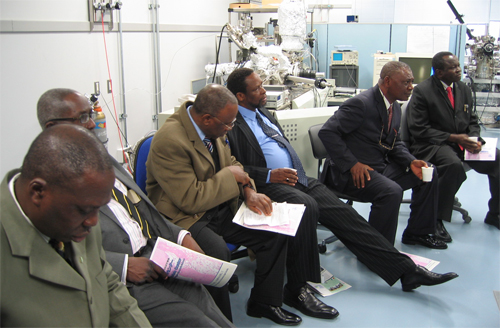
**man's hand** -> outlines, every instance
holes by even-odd
[[[369,172],[370,171],[374,171],[372,170],[374,169],[367,165],[357,162],[350,170],[354,184],[358,189],[360,188],[364,188],[365,186],[365,181],[370,181],[371,179]]]
[[[416,175],[421,181],[423,176],[422,171],[422,167],[428,167],[427,163],[425,161],[421,160],[413,160],[410,165],[410,168],[415,175]]]
[[[273,183],[279,183],[286,184],[294,187],[298,180],[298,176],[296,170],[287,168],[277,168],[279,169],[274,169],[271,171],[270,178],[270,182]]]
[[[263,214],[267,216],[271,215],[272,211],[272,203],[269,197],[263,194],[255,192],[255,191],[249,188],[244,188],[245,194],[245,202],[248,208],[258,214]]]
[[[129,257],[128,260],[127,277],[127,281],[131,282],[137,285],[145,284],[143,283],[148,282],[152,282],[160,277],[163,279],[167,279],[168,277],[161,267],[147,258],[141,257]]]
[[[231,171],[237,182],[242,184],[243,185],[248,184],[250,181],[250,179],[248,175],[241,167],[232,165],[234,166],[227,166],[227,168]]]
[[[468,135],[466,134],[451,134],[448,140],[450,141],[458,144],[468,151],[474,154],[480,153],[482,146],[481,142],[470,140]]]
[[[202,254],[206,254],[204,252],[194,239],[190,234],[186,234],[183,239],[182,243],[182,247],[183,246],[192,250],[198,252]]]

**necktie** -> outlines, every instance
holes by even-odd
[[[62,242],[55,239],[50,239],[49,243],[64,260],[71,266],[73,266],[71,260],[68,255],[66,251],[65,253],[65,244]]]
[[[49,243],[56,251],[61,257],[65,258],[64,245],[64,243],[56,240],[57,239],[50,239]]]
[[[203,140],[204,143],[206,147],[212,155],[213,151],[213,146],[212,141],[208,138],[205,137]]]
[[[387,132],[391,131],[390,130],[392,120],[393,112],[393,106],[392,103],[388,109],[388,125]]]
[[[447,92],[447,94],[453,109],[454,109],[454,101],[453,92],[451,86],[448,86],[446,90]]]
[[[308,186],[307,177],[304,170],[299,157],[293,148],[285,138],[279,134],[276,130],[264,123],[263,119],[261,118],[259,113],[257,111],[256,118],[258,123],[266,135],[276,141],[281,148],[286,148],[288,151],[292,160],[292,163],[298,174],[298,182],[307,187]]]
[[[143,220],[138,211],[134,203],[125,195],[118,189],[115,186],[112,191],[113,196],[117,202],[118,202],[127,210],[129,214],[133,219],[139,223],[140,227],[143,232],[148,238],[152,238],[151,235],[148,222],[145,219]]]

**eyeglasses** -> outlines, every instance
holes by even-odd
[[[54,121],[75,121],[79,120],[81,122],[80,123],[84,124],[88,123],[90,119],[95,120],[97,116],[97,113],[93,110],[91,110],[90,113],[84,113],[79,116],[80,117],[70,118],[57,118],[48,120],[46,123]]]
[[[382,128],[379,141],[379,145],[388,150],[392,150],[394,147],[398,132],[394,129],[395,135],[393,141],[392,146],[390,146],[383,144],[381,139],[382,139],[383,134],[384,130],[384,125],[382,125]]]
[[[236,117],[231,123],[227,124],[226,124],[221,121],[216,116],[210,115],[210,116],[214,118],[220,123],[225,126],[228,130],[231,130],[234,126],[236,121]]]

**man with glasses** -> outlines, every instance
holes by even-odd
[[[265,317],[279,324],[298,325],[302,318],[281,308],[284,295],[303,295],[296,306],[306,315],[327,319],[334,319],[339,314],[334,308],[325,304],[310,293],[303,293],[307,281],[320,281],[319,258],[315,233],[316,222],[301,222],[295,238],[271,232],[244,228],[232,222],[241,198],[252,211],[269,215],[273,208],[268,196],[255,192],[253,182],[235,157],[231,156],[231,147],[225,134],[233,128],[238,110],[237,101],[230,91],[220,85],[210,84],[199,92],[194,103],[187,102],[173,115],[164,124],[154,136],[147,162],[147,193],[160,212],[169,217],[177,224],[189,231],[208,255],[228,261],[230,257],[225,242],[246,246],[256,254],[255,281],[247,305],[247,315],[255,317]],[[290,239],[300,239],[302,249],[298,252],[287,251],[287,244]],[[287,284],[283,286],[286,265]]]
[[[334,193],[316,179],[307,176],[305,181],[301,179],[302,173],[300,160],[294,159],[293,149],[284,136],[280,125],[264,107],[266,100],[266,91],[263,87],[261,78],[249,68],[241,68],[232,72],[227,79],[227,87],[237,97],[239,105],[236,123],[233,129],[228,133],[232,154],[237,157],[244,166],[245,170],[254,180],[258,190],[275,201],[306,205],[301,224],[320,223],[332,231],[339,239],[357,258],[361,262],[378,275],[391,286],[400,279],[403,291],[409,291],[421,285],[436,285],[457,277],[453,272],[442,275],[430,272],[415,264],[409,257],[401,253],[350,206],[341,201]],[[288,250],[290,254],[296,253],[298,248],[304,247],[300,239],[295,238],[289,241]],[[289,295],[285,295],[285,304],[300,309],[297,300]],[[286,167],[294,167],[297,171],[292,170]],[[317,235],[315,231],[310,233]]]
[[[436,228],[438,201],[437,187],[438,179],[435,171],[431,182],[422,182],[422,167],[428,167],[427,163],[412,156],[400,139],[399,132],[401,120],[401,110],[398,101],[407,101],[413,90],[413,75],[409,66],[402,62],[389,62],[382,68],[378,84],[364,92],[344,102],[331,118],[327,121],[319,132],[319,136],[328,152],[329,157],[326,161],[322,177],[325,183],[334,189],[372,204],[369,223],[390,241],[394,244],[398,222],[399,210],[404,190],[412,188],[412,200],[410,217],[402,238],[403,243],[412,245],[416,244],[431,248],[446,249],[452,238],[448,235],[436,234]]]
[[[216,291],[219,302],[229,308],[223,315],[207,291],[202,285],[171,278],[166,279],[166,275],[162,269],[149,259],[157,237],[159,236],[199,252],[203,252],[191,235],[162,216],[132,178],[114,158],[109,156],[115,174],[115,178],[111,201],[99,209],[100,226],[102,231],[102,243],[106,258],[127,288],[154,327],[174,326],[179,327],[232,327],[228,288]],[[94,129],[92,103],[83,95],[74,90],[62,88],[48,90],[40,98],[37,105],[37,113],[40,125],[45,130],[60,124],[73,124],[82,126],[90,130]],[[228,318],[224,317],[227,312]]]

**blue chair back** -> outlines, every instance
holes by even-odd
[[[146,195],[146,181],[147,177],[146,172],[146,163],[150,149],[153,136],[152,135],[145,138],[141,141],[137,147],[137,151],[134,163],[134,179],[137,184]]]

